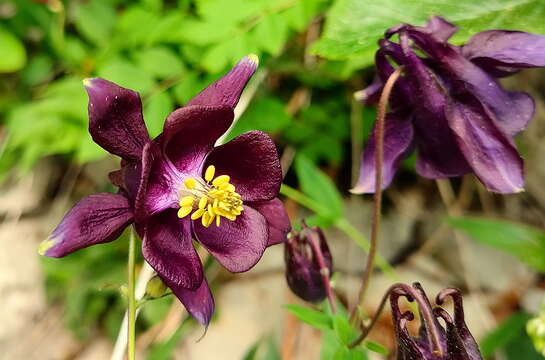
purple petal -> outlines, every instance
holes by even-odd
[[[378,103],[382,89],[384,84],[379,76],[375,76],[372,83],[364,89],[357,92],[355,94],[356,99],[362,102],[366,105],[372,105]]]
[[[149,142],[144,148],[142,154],[142,160],[133,171],[125,171],[125,182],[138,184],[131,187],[135,198],[135,217],[137,222],[142,222],[150,215],[171,207],[172,203],[176,203],[177,197],[172,195],[172,183],[165,181],[158,183],[162,186],[157,186],[157,181],[151,183],[156,186],[150,186],[150,178],[156,176],[163,180],[164,171],[158,171],[159,166],[164,164],[160,160],[164,160],[161,155],[160,150],[154,142]],[[153,206],[147,206],[150,202]],[[165,198],[167,200],[165,205]]]
[[[432,77],[429,70],[421,59],[417,57],[409,46],[406,33],[402,32],[400,36],[401,46],[405,60],[406,77],[413,87],[412,95],[413,99],[415,136],[418,152],[416,170],[421,176],[429,178],[439,178],[463,175],[471,170],[460,151],[444,114],[446,99],[444,92],[436,78]]]
[[[65,216],[47,240],[41,243],[39,250],[40,254],[51,257],[62,257],[80,249],[93,245],[103,243],[110,242],[118,238],[126,227],[133,221],[133,212],[127,198],[119,194],[103,193],[99,193],[81,199]]]
[[[229,107],[225,106],[202,106],[188,106],[180,108],[170,114],[165,122],[163,132],[159,141],[162,143],[163,151],[168,159],[176,167],[177,171],[195,176],[200,175],[200,171],[203,162],[206,156],[212,149],[217,139],[228,130],[233,120],[233,110]]]
[[[408,33],[418,46],[440,64],[442,76],[452,87],[451,92],[457,96],[465,96],[469,93],[475,96],[495,114],[494,120],[501,129],[512,137],[525,128],[533,116],[535,107],[533,99],[527,93],[508,91],[503,89],[496,80],[472,62],[464,57],[458,49],[454,47],[441,42],[429,35],[421,32],[414,28],[410,28]]]
[[[238,64],[228,73],[202,91],[189,101],[188,105],[227,106],[231,108],[235,107],[247,83],[256,70],[258,65],[258,58],[254,55],[249,55],[240,60]]]
[[[516,193],[523,190],[523,163],[511,139],[506,136],[495,124],[490,113],[476,100],[472,101],[468,100],[465,105],[458,102],[452,102],[448,104],[446,113],[449,124],[455,135],[460,148],[466,159],[481,182],[491,191],[501,193]]]
[[[178,286],[192,290],[198,289],[203,279],[203,269],[199,258],[193,246],[189,219],[182,220],[177,217],[176,210],[168,210],[152,217],[148,220],[142,244],[142,253],[145,259],[163,279],[168,279],[169,283]]]
[[[214,300],[205,277],[204,276],[198,289],[192,290],[176,285],[165,278],[162,279],[168,287],[172,290],[175,295],[185,307],[189,314],[190,314],[200,323],[207,328],[215,308]]]
[[[281,200],[277,198],[269,201],[252,203],[247,204],[256,210],[264,216],[267,222],[269,235],[267,247],[280,243],[285,242],[287,238],[287,234],[291,229],[290,221],[283,204]]]
[[[458,28],[454,25],[443,18],[438,16],[432,16],[428,21],[425,27],[427,30],[431,31],[432,35],[438,39],[445,42],[453,35],[457,32]]]
[[[222,217],[220,226],[218,227],[213,224],[207,228],[202,226],[201,221],[193,221],[193,230],[198,241],[228,270],[235,273],[247,271],[257,263],[263,254],[268,242],[268,232],[266,219],[256,210],[248,206],[244,206],[244,210],[233,222]]]
[[[121,87],[109,81],[100,78],[84,79],[84,85],[89,97],[89,130],[94,141],[109,152],[128,159],[139,159],[144,145],[148,142],[149,138],[142,115],[142,106],[140,97],[138,93]]]
[[[384,139],[384,159],[382,173],[382,189],[388,187],[391,182],[400,162],[410,151],[411,145],[413,141],[413,131],[411,119],[396,113],[388,113],[385,118]],[[354,188],[349,191],[358,194],[367,193],[373,193],[375,190],[375,129],[373,129],[363,154],[359,178]]]
[[[259,131],[250,131],[239,136],[227,143],[218,147],[214,148],[207,158],[204,168],[205,170],[210,164],[215,166],[217,175],[229,175],[232,183],[244,201],[261,201],[270,200],[277,196],[279,191],[282,180],[282,172],[276,147],[270,136],[263,132]]]
[[[509,68],[517,68],[540,67],[545,66],[545,36],[529,33],[517,31],[495,30],[489,30],[477,34],[470,39],[467,44],[463,46],[462,51],[464,56],[478,64],[488,61],[489,64],[493,64],[497,66],[505,66]]]

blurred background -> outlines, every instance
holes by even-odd
[[[374,121],[375,111],[355,101],[353,95],[373,79],[373,58],[377,40],[388,27],[403,22],[422,24],[431,14],[441,14],[462,28],[453,41],[461,43],[474,33],[489,28],[511,28],[545,34],[545,4],[540,0],[495,0],[483,5],[467,0],[440,4],[430,1],[372,0],[0,0],[0,320],[0,359],[109,359],[126,306],[119,289],[126,281],[127,238],[83,250],[60,260],[38,257],[37,248],[71,206],[81,197],[100,191],[115,191],[106,174],[118,167],[118,161],[92,142],[87,130],[87,99],[81,80],[96,75],[138,91],[143,98],[145,121],[152,137],[158,134],[167,115],[225,72],[242,57],[253,52],[260,57],[260,68],[250,83],[237,110],[240,117],[227,138],[255,128],[270,133],[277,144],[286,176],[283,198],[293,223],[302,218],[325,228],[335,263],[334,289],[344,303],[354,303],[365,259],[366,239],[369,235],[372,197],[350,195],[348,191],[358,175],[361,150]],[[512,360],[542,359],[545,337],[545,310],[539,311],[545,294],[545,190],[545,110],[545,71],[528,69],[502,83],[508,88],[531,92],[537,104],[536,118],[517,140],[526,167],[526,192],[502,197],[489,193],[471,176],[438,184],[415,175],[413,157],[405,161],[392,186],[385,193],[380,252],[403,282],[421,281],[431,296],[444,287],[457,286],[465,292],[466,320],[487,359]],[[306,325],[282,308],[287,303],[304,304],[290,293],[285,280],[282,245],[268,249],[262,261],[248,273],[232,275],[210,261],[207,272],[218,308],[206,335],[172,296],[148,302],[139,316],[137,345],[142,359],[331,359],[336,337]],[[377,270],[367,297],[366,309],[372,314],[392,280]],[[393,352],[392,323],[386,311],[370,338]],[[384,359],[389,356],[369,352],[369,358]],[[526,331],[528,320],[534,318],[533,327]]]

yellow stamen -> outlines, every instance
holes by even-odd
[[[202,216],[202,225],[206,227],[208,227],[210,223],[209,224],[210,219],[210,216],[208,212],[205,212]]]
[[[191,190],[195,189],[196,185],[196,180],[193,178],[186,178],[188,179],[184,180],[184,184],[187,189]]]
[[[217,177],[212,181],[213,186],[220,187],[221,184],[227,183],[230,181],[230,177],[227,175],[221,175]]]
[[[184,207],[191,206],[195,200],[195,197],[193,196],[186,196],[182,198],[179,203],[180,207]]]
[[[216,226],[219,227],[220,225],[220,215],[216,215]]]
[[[205,209],[208,202],[208,198],[207,197],[203,197],[199,200],[198,207],[200,209]]]
[[[215,214],[212,204],[208,204],[207,208],[208,212],[212,218],[216,215]]]
[[[190,214],[193,209],[192,206],[183,206],[178,210],[178,212],[177,214],[179,218],[183,218],[188,215]]]
[[[205,172],[205,176],[204,177],[207,182],[210,182],[214,177],[215,172],[215,168],[213,165],[209,165],[211,166],[208,166]]]
[[[205,213],[205,209],[199,208],[191,215],[191,219],[193,220],[197,220],[199,218]]]

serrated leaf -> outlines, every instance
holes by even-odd
[[[356,54],[365,57],[370,65],[373,60],[372,55],[377,47],[377,40],[382,37],[385,30],[397,24],[406,23],[417,25],[423,25],[431,15],[440,15],[460,27],[460,32],[453,38],[458,43],[467,40],[470,35],[490,28],[519,30],[538,33],[545,33],[545,3],[541,0],[491,0],[484,2],[477,2],[473,0],[442,1],[430,0],[386,0],[378,2],[373,0],[338,0],[333,7],[328,15],[324,31],[320,40],[313,45],[312,52],[331,59],[345,59]]]
[[[306,156],[299,154],[295,160],[295,168],[302,191],[312,199],[321,205],[321,211],[317,214],[331,222],[341,217],[343,213],[343,209],[342,198],[331,179],[318,169]]]
[[[467,217],[463,218],[449,218],[445,221],[452,227],[463,231],[479,242],[503,251],[517,258],[531,267],[540,271],[545,271],[545,233],[539,229],[523,225],[512,223],[506,221],[481,218],[474,218]]]
[[[283,307],[295,316],[300,320],[314,327],[322,329],[331,329],[332,327],[331,319],[328,315],[318,311],[302,306],[294,304],[288,304]]]
[[[11,72],[19,70],[25,66],[27,57],[25,48],[22,42],[13,34],[4,27],[0,26],[0,73]]]

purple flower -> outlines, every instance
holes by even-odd
[[[462,297],[459,290],[451,288],[444,289],[437,295],[436,302],[438,306],[433,308],[425,292],[419,283],[414,283],[412,287],[404,284],[395,284],[389,291],[390,304],[396,333],[397,351],[397,359],[424,360],[482,360],[478,345],[465,324]],[[409,300],[417,303],[420,315],[420,326],[417,336],[412,336],[407,328],[407,323],[413,320],[415,316],[411,311],[401,312],[398,303],[399,297],[405,297]],[[443,304],[446,297],[452,297],[454,305],[454,319],[439,305]],[[446,326],[441,325],[438,319],[442,319]]]
[[[202,324],[207,325],[213,312],[214,304],[199,257],[192,243],[194,239],[210,252],[225,268],[233,272],[247,271],[257,263],[267,246],[283,242],[290,229],[290,224],[281,201],[277,198],[282,178],[282,174],[276,148],[271,138],[263,132],[251,131],[243,134],[223,145],[215,146],[215,141],[228,130],[233,121],[233,110],[247,82],[257,68],[257,58],[249,56],[240,61],[229,73],[202,91],[185,106],[172,112],[165,121],[163,131],[155,140],[150,140],[142,116],[141,100],[138,93],[97,78],[83,81],[89,96],[89,129],[94,141],[111,153],[122,157],[121,169],[110,174],[110,181],[120,189],[117,194],[101,193],[84,198],[71,209],[51,235],[40,247],[40,253],[52,257],[61,257],[88,246],[115,240],[129,224],[133,223],[142,240],[142,252],[144,257],[192,315]]]
[[[309,228],[304,224],[301,232],[292,231],[291,235],[285,244],[284,255],[286,266],[286,276],[287,282],[291,290],[303,300],[311,302],[318,302],[324,300],[327,295],[326,283],[333,271],[332,266],[332,257],[324,235],[321,229],[317,227]]]
[[[510,75],[522,68],[545,66],[545,36],[515,31],[493,30],[481,32],[472,37],[466,45],[459,47],[448,43],[448,39],[457,31],[456,27],[440,17],[432,17],[424,28],[405,24],[399,25],[386,31],[385,38],[379,41],[379,49],[376,54],[377,77],[373,83],[360,94],[367,103],[376,102],[386,80],[394,71],[391,62],[404,67],[404,75],[395,83],[390,102],[390,111],[385,118],[383,188],[389,185],[401,160],[417,148],[416,172],[422,176],[433,179],[459,176],[473,172],[490,191],[502,193],[515,193],[523,190],[523,164],[512,138],[525,128],[533,116],[535,107],[533,99],[527,93],[504,90],[496,78]],[[375,191],[374,135],[373,134],[363,154],[360,176],[353,193],[371,193]],[[399,42],[391,40],[394,35],[399,35]]]

